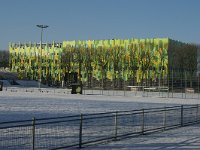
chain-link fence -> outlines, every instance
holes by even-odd
[[[118,79],[111,81],[109,81],[105,79],[101,81],[92,80],[88,83],[89,82],[84,82],[83,85],[83,94],[98,94],[102,95],[121,96],[133,96],[154,97],[159,97],[166,98],[164,97],[173,98],[188,98],[199,99],[200,97],[200,77],[196,72],[198,71],[193,70],[189,70],[171,69],[173,70],[169,70],[169,72],[167,76],[162,75],[162,73],[156,78],[151,78],[147,76],[147,78],[143,79],[143,81],[136,82],[134,78],[131,78],[126,81]]]
[[[34,118],[31,120],[4,122],[0,122],[0,149],[58,149],[76,147],[80,148],[86,145],[102,141],[114,140],[119,139],[122,137],[132,135],[130,136],[143,134],[149,132],[153,132],[196,123],[200,122],[200,105],[184,105],[178,106],[159,108],[145,109],[129,111],[122,111],[105,113],[91,114],[85,114],[71,116],[51,118],[46,118],[38,119]]]
[[[45,93],[50,93],[59,94],[57,93],[66,94],[71,94],[71,89],[66,89],[62,88],[64,89],[58,88],[41,88],[25,87],[6,87],[6,85],[3,89],[4,91],[11,92],[21,92],[32,93],[36,92]]]
[[[32,128],[33,128],[32,124],[32,120],[23,120],[25,121],[20,121],[4,122],[0,123],[0,149],[29,149],[31,148],[33,143],[32,142]]]
[[[121,79],[110,80],[106,79],[97,80],[93,78],[88,78],[88,81],[85,81],[80,84],[81,88],[81,93],[87,95],[98,95],[121,96],[140,96],[145,97],[178,98],[182,98],[184,99],[189,98],[196,99],[200,99],[200,77],[195,70],[187,70],[173,69],[168,71],[168,75],[167,76],[160,73],[159,77],[154,78],[150,77],[145,78],[141,81],[137,82],[135,78],[130,78],[125,81]],[[27,92],[31,93],[33,92],[50,93],[54,93],[71,94],[73,89],[70,89],[71,85],[60,88],[45,88],[19,87],[9,87],[3,86],[3,90],[11,92]]]

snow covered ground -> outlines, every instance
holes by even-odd
[[[158,133],[151,134],[147,135],[143,135],[136,137],[129,138],[104,144],[94,145],[84,148],[86,150],[137,150],[199,150],[200,148],[200,126],[198,123],[197,125],[189,126],[170,130]]]
[[[4,121],[26,119],[30,119],[33,117],[39,118],[43,117],[62,116],[74,114],[87,113],[94,113],[115,111],[124,110],[131,110],[145,108],[158,107],[178,105],[185,104],[200,104],[200,99],[187,99],[169,98],[147,97],[136,96],[132,95],[124,96],[109,96],[97,94],[91,95],[93,94],[84,95],[74,94],[76,95],[68,94],[69,90],[66,89],[66,93],[64,93],[65,89],[56,89],[56,92],[49,88],[49,92],[39,92],[37,89],[31,92],[27,92],[22,88],[14,88],[17,89],[12,91],[10,90],[6,91],[4,90],[0,92],[0,122]]]
[[[74,114],[86,113],[90,113],[107,112],[121,110],[132,110],[136,109],[154,107],[158,107],[168,105],[172,105],[165,99],[160,100],[156,98],[151,98],[149,99],[141,97],[130,97],[116,96],[94,95],[74,95],[63,93],[54,92],[44,93],[36,91],[32,92],[25,92],[16,88],[19,92],[4,91],[0,92],[0,122],[5,121],[25,119],[30,119],[33,117],[39,118],[43,117],[62,116]]]
[[[56,89],[56,92],[51,91],[47,93],[48,92],[38,92],[40,91],[26,92],[20,88],[14,88],[18,91],[13,90],[13,92],[9,91],[4,91],[6,90],[0,92],[0,122],[5,121],[25,119],[30,119],[33,117],[39,118],[43,117],[62,116],[74,114],[87,113],[94,113],[115,111],[124,110],[131,110],[144,108],[159,107],[176,105],[185,104],[200,104],[200,100],[196,99],[192,99],[162,98],[154,97],[128,96],[109,96],[96,94],[82,95],[76,94],[78,95],[66,94],[71,92],[69,92],[63,93],[63,89]]]
[[[22,89],[15,87],[16,91],[5,90],[0,92],[0,122],[18,120],[30,119],[34,117],[38,118],[45,117],[66,116],[67,115],[85,113],[83,114],[91,113],[108,112],[112,111],[127,110],[132,110],[136,109],[158,107],[171,106],[185,104],[200,104],[200,99],[187,99],[169,98],[147,97],[136,96],[132,95],[124,96],[109,96],[97,94],[76,95],[66,94],[70,92],[63,93],[63,89],[57,89],[56,92],[51,91],[47,93],[48,92],[40,92],[37,90],[30,92],[26,92]],[[84,148],[89,150],[94,149],[101,150],[99,149],[111,150],[118,149],[127,150],[131,149],[142,150],[150,149],[151,150],[156,150],[160,149],[167,150],[176,149],[181,150],[192,149],[190,150],[200,149],[200,127],[198,124],[192,126],[175,129],[159,133],[132,138],[119,141],[112,142],[107,144],[102,144]]]

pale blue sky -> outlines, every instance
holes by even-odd
[[[135,38],[142,38],[167,37],[185,42],[200,43],[200,0],[0,0],[0,49],[8,49],[8,42],[39,42],[40,40],[40,29],[35,26],[38,24],[48,24],[50,27],[44,30],[44,42],[53,42],[51,41],[61,42],[64,40],[74,40],[103,39],[122,38],[120,39]]]

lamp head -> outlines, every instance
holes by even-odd
[[[47,25],[35,25],[40,28],[46,28],[50,26]]]

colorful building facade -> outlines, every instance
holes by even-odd
[[[196,56],[196,49],[194,46],[177,41],[172,40],[168,38],[155,38],[151,39],[131,39],[123,40],[119,39],[105,40],[70,41],[63,41],[62,43],[42,44],[42,51],[39,44],[15,44],[11,43],[9,46],[10,56],[10,69],[14,72],[18,72],[20,78],[25,78],[34,80],[38,80],[41,70],[41,77],[43,82],[56,82],[61,83],[61,81],[69,79],[69,74],[76,72],[78,75],[78,80],[89,84],[93,81],[98,81],[104,84],[105,82],[112,81],[116,83],[123,81],[130,82],[130,84],[135,85],[146,83],[151,84],[159,78],[163,79],[167,79],[170,73],[170,68],[185,68],[189,66],[183,66],[184,64],[180,62],[184,60],[182,53],[189,52],[188,57],[193,50],[191,61],[194,66],[190,66],[191,67],[195,68],[196,62],[195,58]]]
[[[42,80],[50,79],[52,80],[56,80],[60,81],[60,78],[62,71],[60,68],[61,60],[62,48],[62,44],[59,43],[45,44],[42,45],[42,51],[40,45],[41,44],[34,44],[30,43],[26,44],[22,44],[18,43],[20,44],[10,44],[9,48],[10,56],[10,67],[11,71],[16,72],[17,72],[20,79],[27,78],[25,79],[37,80],[39,79],[40,69],[40,65],[41,67],[41,76]]]

